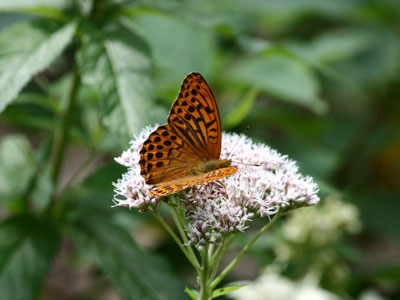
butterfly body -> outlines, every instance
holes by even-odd
[[[158,196],[172,194],[191,186],[197,185],[228,176],[236,172],[237,168],[231,166],[231,159],[220,159],[221,145],[221,129],[219,113],[214,97],[207,83],[199,73],[190,73],[183,81],[178,97],[172,105],[168,119],[168,123],[159,127],[149,135],[140,152],[140,161],[141,173],[147,184],[153,184],[154,188],[149,192],[153,196]]]
[[[213,170],[221,168],[228,167],[231,165],[231,160],[227,159],[221,159],[223,160],[217,159],[219,160],[210,160],[203,163],[201,165],[198,169],[200,172],[205,173],[206,173]]]

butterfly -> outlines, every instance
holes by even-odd
[[[179,192],[184,189],[226,177],[236,172],[237,168],[231,165],[231,159],[220,159],[221,145],[221,123],[217,104],[209,86],[200,73],[192,72],[185,77],[177,98],[172,106],[167,120],[167,124],[159,126],[144,142],[140,152],[140,160],[141,174],[144,178],[146,183],[153,186],[149,193],[153,196],[163,196]]]

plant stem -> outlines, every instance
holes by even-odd
[[[79,71],[76,65],[73,70],[73,78],[67,102],[67,106],[64,112],[61,117],[61,125],[58,133],[57,130],[54,139],[54,144],[52,158],[52,166],[51,177],[53,182],[57,182],[59,176],[64,154],[65,152],[65,147],[67,143],[68,135],[69,128],[71,123],[72,115],[75,105],[76,98],[78,90],[80,83],[80,78]]]
[[[191,245],[190,246],[189,241],[185,232],[182,225],[185,225],[181,223],[183,222],[179,216],[179,212],[173,207],[169,205],[168,205],[171,215],[175,223],[180,234],[185,247],[189,253],[193,258],[196,262],[196,264],[199,268],[200,267],[197,257],[194,252]]]
[[[262,228],[251,240],[241,251],[231,262],[210,285],[212,291],[221,281],[232,269],[247,251],[263,233],[273,225],[278,219],[281,216],[278,212],[272,219],[272,220],[262,227]]]
[[[200,271],[200,267],[198,263],[197,258],[192,256],[183,245],[182,241],[177,236],[164,220],[158,212],[153,212],[153,214],[161,224],[164,227],[174,240],[184,254],[190,262],[198,272]]]
[[[51,166],[50,177],[53,183],[53,187],[54,191],[47,209],[48,213],[51,211],[55,201],[55,193],[62,164],[67,143],[69,131],[76,100],[80,84],[80,78],[79,69],[75,62],[73,70],[73,77],[70,90],[67,101],[67,106],[61,115],[61,121],[59,129],[55,131],[54,138],[51,161]]]
[[[208,249],[209,245],[207,243],[205,247],[201,252],[202,260],[202,266],[200,274],[199,273],[200,279],[200,300],[207,300],[211,299],[209,283],[209,266],[208,253]]]
[[[215,277],[217,273],[220,261],[223,255],[238,235],[236,232],[233,236],[229,236],[228,239],[224,238],[221,244],[217,250],[214,254],[210,259],[211,259],[210,263],[212,271],[210,277],[212,281]]]

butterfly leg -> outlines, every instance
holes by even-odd
[[[222,181],[218,180],[214,181],[223,187],[223,191],[220,193],[223,193],[225,197],[229,198],[228,197],[228,194],[226,192],[226,186]]]
[[[202,188],[202,187],[206,186],[204,184],[200,184],[200,185],[195,191],[192,197],[194,198],[198,195]]]
[[[225,184],[221,181],[219,180],[214,181],[219,184],[225,188],[226,190],[226,188]]]

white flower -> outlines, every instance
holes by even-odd
[[[237,300],[311,300],[339,300],[339,297],[319,287],[317,278],[310,274],[302,280],[298,281],[293,281],[283,276],[279,275],[273,267],[269,267],[257,280],[231,294],[231,297]]]
[[[372,289],[367,289],[369,290],[364,291],[361,295],[359,299],[360,300],[385,300],[388,299],[380,295],[377,291]]]
[[[130,146],[128,150],[124,151],[120,157],[114,158],[118,163],[126,167],[134,169],[140,169],[139,165],[140,155],[140,151],[142,147],[144,142],[148,137],[158,126],[158,123],[152,126],[148,126],[143,129],[136,135],[135,134],[133,138],[130,142]]]
[[[288,218],[282,223],[281,232],[282,241],[278,243],[274,249],[277,261],[284,265],[302,258],[305,252],[314,253],[312,262],[322,268],[327,267],[331,278],[342,280],[348,277],[351,271],[347,265],[341,263],[336,250],[331,246],[337,244],[339,239],[348,234],[360,232],[361,224],[357,207],[344,201],[337,195],[330,195],[324,199],[320,205],[300,210]]]
[[[114,159],[121,165],[128,167],[128,171],[115,183],[113,183],[115,189],[114,201],[117,206],[126,206],[130,208],[132,207],[140,209],[144,211],[147,205],[156,203],[158,199],[149,195],[150,186],[146,184],[144,179],[140,174],[140,168],[139,164],[140,156],[139,152],[141,149],[144,141],[146,140],[150,133],[156,129],[158,125],[145,127],[138,135],[135,135],[133,140],[131,140],[129,149],[123,152],[121,156]]]
[[[231,164],[238,167],[238,172],[225,178],[196,187],[190,188],[176,196],[185,203],[189,234],[192,243],[202,244],[207,240],[216,240],[220,238],[221,234],[246,230],[248,222],[256,218],[273,215],[280,211],[285,211],[303,206],[313,205],[319,202],[318,187],[310,177],[305,177],[298,173],[298,167],[294,161],[263,144],[255,144],[248,138],[233,134],[223,133],[222,140],[221,158],[233,159]],[[145,210],[147,206],[156,203],[159,199],[149,197],[148,192],[151,187],[145,183],[143,178],[140,174],[139,157],[139,152],[145,139],[157,127],[147,127],[132,140],[130,148],[115,160],[130,169],[114,186],[116,194],[114,198],[115,205],[133,207]]]

